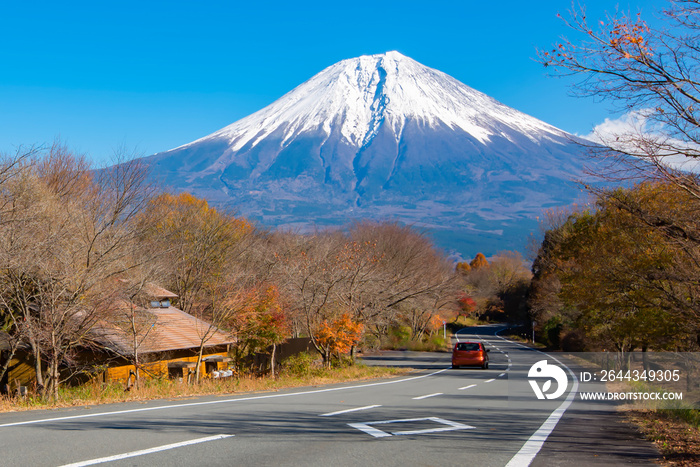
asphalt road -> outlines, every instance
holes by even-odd
[[[409,376],[386,380],[299,389],[269,393],[110,405],[87,408],[0,414],[0,466],[90,465],[107,462],[111,465],[226,466],[233,465],[382,466],[457,465],[499,466],[512,465],[553,465],[569,458],[566,446],[576,447],[576,465],[603,463],[645,462],[657,455],[653,449],[641,457],[633,442],[630,456],[603,457],[594,454],[599,451],[597,432],[589,433],[576,420],[585,420],[590,428],[598,415],[611,415],[610,406],[577,408],[572,395],[573,382],[557,400],[538,400],[527,379],[530,368],[547,355],[493,335],[499,328],[491,326],[465,330],[457,334],[460,340],[482,339],[490,350],[490,369],[451,369],[449,353],[386,352],[365,357],[366,363],[413,367],[419,370]],[[650,447],[629,434],[640,447]],[[592,437],[582,438],[581,429]],[[602,418],[606,427],[612,421]]]

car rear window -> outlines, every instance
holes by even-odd
[[[458,343],[457,346],[457,350],[462,351],[476,351],[480,350],[480,345],[477,343]]]

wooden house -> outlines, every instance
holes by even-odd
[[[215,371],[227,369],[230,361],[228,347],[237,341],[227,333],[198,318],[173,307],[170,301],[178,296],[158,286],[148,284],[143,290],[146,299],[139,300],[140,305],[124,301],[93,327],[86,339],[86,345],[78,349],[73,363],[83,370],[81,375],[73,379],[76,384],[82,382],[91,377],[106,382],[121,381],[128,384],[138,365],[140,378],[168,377],[189,380],[194,373],[200,346],[204,343],[200,375],[205,377]],[[31,386],[36,379],[33,363],[27,352],[19,352],[11,363],[11,369],[5,378],[11,389],[17,386]]]

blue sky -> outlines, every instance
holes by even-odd
[[[184,144],[215,131],[267,105],[334,62],[347,58],[396,50],[428,66],[436,68],[510,106],[571,132],[585,134],[614,113],[609,103],[571,97],[568,79],[549,78],[544,68],[533,60],[537,48],[547,49],[562,35],[572,36],[556,13],[565,15],[572,5],[565,0],[485,2],[481,0],[441,1],[416,1],[292,2],[266,1],[253,3],[225,2],[164,1],[44,2],[0,2],[0,152],[12,153],[21,145],[46,144],[58,137],[75,150],[86,154],[99,165],[107,162],[116,149],[146,156]],[[619,9],[651,13],[667,3],[659,0],[617,2],[597,0],[585,2],[591,19]]]

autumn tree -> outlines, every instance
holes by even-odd
[[[477,253],[473,260],[469,263],[470,269],[477,269],[488,266],[488,262],[484,254],[482,253]]]
[[[520,321],[525,317],[525,298],[531,275],[525,261],[519,252],[503,251],[493,256],[489,264],[480,252],[472,262],[477,267],[473,267],[468,271],[462,272],[459,276],[459,280],[462,291],[460,297],[468,296],[474,303],[474,310],[478,310],[479,314],[490,319]]]
[[[311,338],[319,353],[325,358],[330,355],[317,339],[317,331],[322,328],[322,323],[333,323],[346,313],[352,321],[377,334],[385,333],[389,326],[405,324],[410,326],[415,337],[421,337],[434,313],[453,304],[454,273],[451,266],[426,237],[407,227],[391,223],[363,222],[349,226],[346,230],[318,232],[312,235],[288,235],[285,242],[279,243],[276,258],[278,280],[290,302],[295,305],[296,317],[293,321]]]
[[[662,16],[660,28],[651,27],[640,13],[633,15],[619,14],[591,23],[582,8],[573,10],[567,23],[580,36],[578,41],[563,40],[551,50],[540,52],[540,61],[556,73],[580,78],[574,89],[581,95],[598,97],[640,117],[640,124],[606,135],[597,135],[603,146],[590,145],[591,153],[610,163],[596,171],[605,177],[670,182],[690,194],[693,203],[700,202],[700,178],[691,170],[698,159],[700,138],[699,112],[700,92],[697,70],[700,60],[697,42],[697,32],[700,27],[700,2],[686,0],[671,1]],[[650,226],[659,229],[664,235],[677,241],[697,241],[694,235],[692,218],[673,216],[665,212],[647,210],[643,205],[625,204],[626,199],[618,198],[618,205]]]
[[[592,348],[607,348],[625,352],[638,348],[684,348],[697,330],[697,320],[690,321],[697,303],[697,280],[678,273],[687,269],[698,271],[685,255],[679,255],[677,246],[667,241],[661,234],[613,203],[601,198],[595,211],[585,211],[572,214],[566,222],[546,234],[540,253],[533,266],[535,277],[531,299],[533,317],[543,325],[555,318],[570,328],[581,331]],[[658,209],[662,205],[682,205],[670,185],[643,184],[631,190],[619,189],[617,195],[645,199],[648,209]]]
[[[274,378],[275,372],[276,347],[285,340],[289,332],[287,315],[284,309],[279,291],[276,286],[260,284],[235,296],[229,296],[229,305],[236,311],[229,316],[226,324],[237,338],[235,349],[235,358],[238,366],[241,366],[245,357],[257,353],[266,352],[268,348],[272,348],[270,358],[270,371]]]
[[[362,335],[363,324],[353,321],[349,314],[345,313],[337,318],[330,320],[323,320],[319,325],[315,333],[317,342],[323,353],[323,359],[327,366],[330,367],[331,362],[331,358],[334,354],[339,360],[341,354],[346,353],[359,341]]]
[[[453,300],[457,291],[453,267],[444,255],[437,251],[431,240],[423,234],[408,226],[385,222],[363,222],[352,225],[348,237],[357,244],[365,245],[372,264],[371,273],[366,273],[366,286],[361,287],[368,292],[364,300],[355,302],[360,306],[352,307],[354,319],[376,330],[385,329],[387,325],[408,324],[411,330],[412,338],[419,339],[425,331],[433,315],[440,313],[451,314],[456,311]]]
[[[337,260],[343,249],[343,236],[339,233],[326,232],[312,235],[287,235],[284,240],[276,245],[278,249],[275,253],[277,282],[285,296],[293,307],[291,317],[297,332],[308,336],[319,354],[326,355],[318,340],[316,332],[324,321],[332,321],[343,312],[337,300],[337,290],[346,277],[343,268],[338,266]]]
[[[598,21],[590,21],[582,8],[572,11],[568,23],[579,35],[576,41],[563,40],[551,50],[540,52],[541,62],[557,73],[580,78],[574,89],[581,95],[600,97],[637,116],[637,124],[614,134],[597,136],[603,146],[591,146],[592,153],[610,163],[597,171],[608,179],[629,179],[664,183],[640,186],[637,190],[592,189],[603,204],[625,212],[639,222],[633,226],[651,233],[657,241],[652,252],[662,247],[674,253],[673,259],[651,272],[657,292],[665,294],[669,303],[673,303],[677,313],[685,309],[686,317],[695,323],[694,314],[687,305],[696,302],[688,287],[696,270],[698,248],[700,239],[697,235],[697,211],[700,201],[700,181],[692,169],[697,160],[700,135],[698,121],[699,83],[696,76],[700,56],[697,43],[697,32],[700,26],[700,3],[696,1],[670,1],[660,18],[660,27],[651,27],[641,15],[617,14]],[[685,200],[681,203],[674,202],[674,198]]]
[[[159,259],[164,265],[164,286],[179,296],[177,302],[180,309],[201,319],[210,325],[205,329],[198,329],[200,340],[195,379],[199,381],[200,364],[206,343],[215,333],[218,327],[225,323],[236,310],[229,305],[228,295],[244,285],[236,282],[235,278],[240,278],[235,262],[246,254],[248,243],[253,236],[254,230],[251,224],[244,219],[228,215],[209,205],[207,201],[185,193],[174,195],[165,193],[150,201],[147,211],[141,217],[141,222],[145,227],[144,241],[160,254]]]

